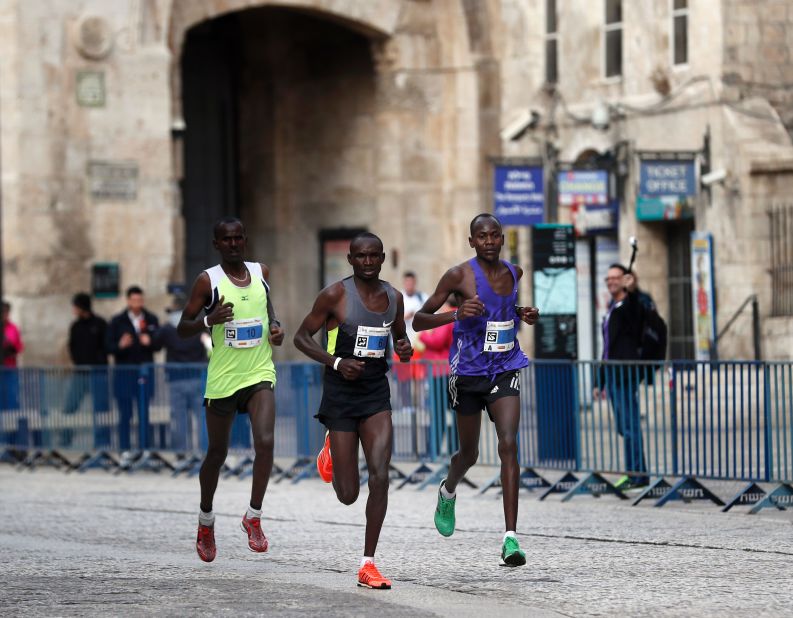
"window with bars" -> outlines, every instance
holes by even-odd
[[[558,40],[557,5],[556,0],[546,0],[546,26],[545,49],[545,83],[554,84],[558,82]]]
[[[688,63],[688,19],[689,13],[688,4],[688,0],[671,0],[672,6],[672,61],[674,65],[684,65]]]
[[[605,21],[603,33],[604,43],[604,74],[606,78],[614,77],[618,77],[622,75],[622,37],[623,33],[622,12],[622,0],[606,0],[605,7]]]
[[[772,290],[772,316],[793,316],[793,205],[780,205],[772,208],[769,212],[771,241],[770,252],[771,263],[770,267]]]

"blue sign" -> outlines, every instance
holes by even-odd
[[[544,221],[544,185],[543,168],[539,166],[521,166],[497,165],[495,169],[494,188],[494,214],[503,225],[535,225]]]
[[[604,170],[571,170],[558,173],[558,187],[559,205],[570,208],[570,215],[577,236],[581,237],[594,234],[616,232],[618,225],[618,201],[609,199],[609,173]]]
[[[648,159],[640,161],[640,179],[637,200],[637,218],[644,221],[681,219],[693,217],[693,199],[697,193],[695,160],[656,160]]]

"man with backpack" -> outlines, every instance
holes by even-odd
[[[617,488],[623,490],[648,486],[649,480],[643,446],[638,390],[645,368],[634,363],[604,365],[599,373],[599,380],[594,394],[595,398],[601,397],[605,390],[612,405],[618,432],[623,437],[624,449],[623,469],[629,474],[616,483]],[[639,361],[643,359],[642,347],[646,310],[639,295],[634,275],[621,264],[612,264],[607,271],[606,284],[612,298],[602,324],[603,342],[603,360]]]

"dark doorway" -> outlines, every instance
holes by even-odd
[[[694,220],[688,219],[669,224],[667,228],[669,299],[670,314],[668,320],[669,336],[669,352],[671,360],[694,359],[694,342],[692,300],[691,259],[691,233],[694,229]]]
[[[211,241],[211,229],[215,220],[226,215],[239,216],[238,157],[237,137],[238,111],[237,101],[239,29],[237,15],[232,15],[200,24],[187,33],[182,60],[183,111],[185,124],[184,147],[184,176],[182,188],[182,212],[185,223],[185,276],[188,284],[204,269],[213,264],[216,259]]]

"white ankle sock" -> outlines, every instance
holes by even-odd
[[[445,480],[444,483],[441,485],[440,490],[441,494],[444,499],[451,499],[455,498],[457,492],[451,493],[446,489]]]
[[[516,539],[516,535],[515,531],[506,531],[504,535],[504,540],[506,540],[506,538],[511,537]]]
[[[213,512],[206,513],[200,510],[199,511],[199,524],[205,526],[210,526],[210,527],[214,525],[215,517]]]
[[[249,519],[255,518],[259,518],[260,519],[262,514],[262,510],[260,509],[258,510],[254,509],[249,505],[247,510],[246,517]]]
[[[372,557],[364,556],[361,560],[360,566],[361,568],[368,562],[374,563],[374,558]]]

